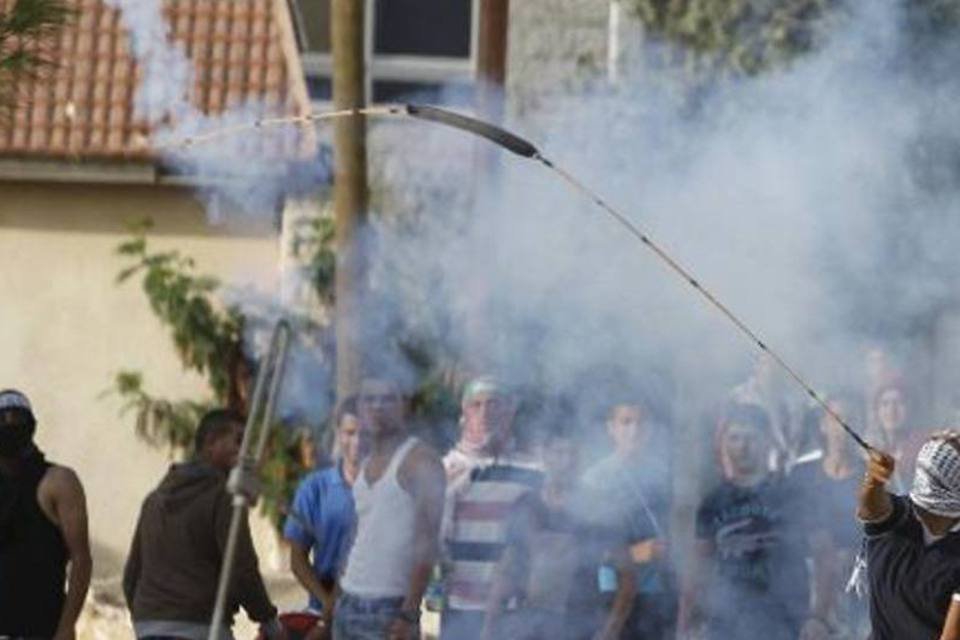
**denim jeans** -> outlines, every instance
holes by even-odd
[[[480,636],[483,628],[485,617],[485,611],[447,609],[442,612],[441,619],[441,625],[440,640],[477,640]]]
[[[333,640],[385,640],[390,626],[396,618],[401,609],[403,598],[364,598],[345,593],[339,598],[335,611],[333,627]],[[414,629],[413,638],[419,638],[419,629]]]

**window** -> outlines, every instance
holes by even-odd
[[[374,19],[374,50],[376,54],[414,55],[459,58],[470,58],[471,0],[381,0],[376,9]]]
[[[367,93],[372,102],[387,102],[400,100],[406,97],[442,96],[455,104],[470,98],[474,74],[479,0],[366,0]],[[294,21],[311,98],[319,103],[329,101],[331,96],[332,61],[330,51],[330,0],[289,0]]]

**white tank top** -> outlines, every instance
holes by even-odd
[[[353,490],[357,519],[356,535],[341,582],[343,590],[353,595],[370,598],[404,597],[407,593],[414,561],[415,505],[413,497],[400,486],[397,477],[399,467],[418,440],[410,436],[394,453],[383,475],[372,486],[366,479],[366,460],[361,466]]]

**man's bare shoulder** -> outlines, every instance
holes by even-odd
[[[399,469],[401,480],[427,480],[433,483],[438,479],[445,480],[446,474],[439,454],[435,448],[424,442],[418,441],[410,450]]]
[[[78,475],[72,468],[60,465],[54,465],[49,468],[41,481],[38,491],[42,494],[47,494],[53,497],[59,497],[82,496],[83,492],[83,485]]]

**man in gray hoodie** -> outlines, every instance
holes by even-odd
[[[243,425],[242,417],[228,410],[214,410],[204,416],[195,435],[195,457],[187,463],[173,465],[159,485],[144,501],[125,569],[123,587],[139,640],[207,640],[231,515],[231,500],[225,485],[228,472],[236,464]],[[223,640],[232,639],[230,630],[233,614],[241,605],[252,620],[259,622],[268,637],[285,639],[286,635],[277,619],[277,610],[270,601],[261,576],[247,521],[243,519],[239,536],[224,628]]]

